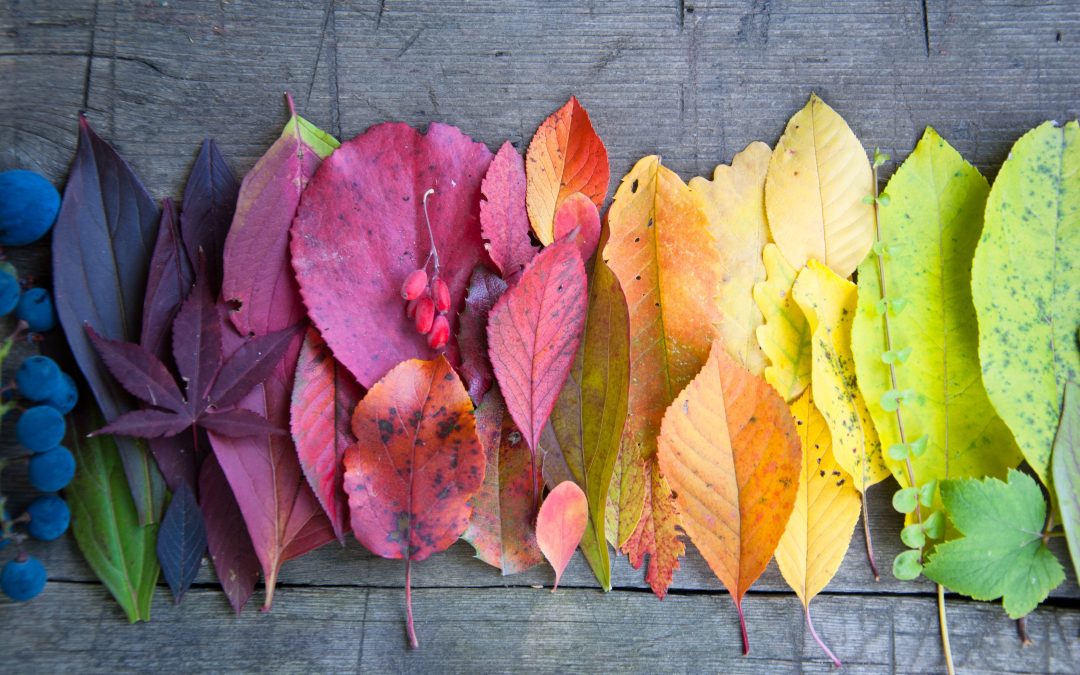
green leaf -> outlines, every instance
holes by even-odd
[[[1061,127],[1048,121],[1019,138],[997,176],[986,207],[986,223],[974,259],[971,285],[979,326],[979,352],[986,389],[999,415],[1012,431],[1024,456],[1045,485],[1066,382],[1080,380],[1080,354],[1075,333],[1080,321],[1080,180],[1080,126],[1075,120]]]
[[[900,537],[902,542],[911,549],[920,549],[926,544],[926,534],[920,524],[914,523],[903,528]]]
[[[924,522],[922,526],[924,532],[927,537],[933,539],[939,539],[944,536],[945,530],[945,518],[940,510],[931,514]]]
[[[1066,387],[1060,424],[1056,435],[1052,459],[1052,472],[1053,486],[1071,557],[1078,576],[1080,576],[1080,386],[1073,382],[1068,382]]]
[[[903,488],[894,493],[892,500],[892,505],[895,510],[901,513],[909,514],[915,511],[917,505],[918,491],[916,488]]]
[[[893,568],[893,573],[896,578],[900,580],[907,581],[917,579],[924,569],[919,561],[920,555],[920,550],[909,550],[901,553],[894,559]]]
[[[141,525],[123,468],[115,441],[109,436],[86,437],[88,433],[101,427],[105,422],[95,409],[85,420],[77,420],[69,442],[77,464],[76,476],[64,492],[72,513],[72,531],[79,547],[91,568],[124,610],[130,622],[149,621],[153,594],[160,571],[155,549],[158,524]]]
[[[573,480],[585,491],[589,506],[589,519],[579,547],[605,591],[611,590],[610,562],[605,529],[605,512],[627,410],[629,381],[629,318],[626,302],[618,278],[597,254],[589,285],[588,311],[584,334],[568,379],[557,400],[550,419],[551,423],[541,438],[541,447],[545,453],[544,474],[552,486],[564,480]]]
[[[1010,469],[1007,484],[995,478],[944,481],[941,486],[942,501],[952,523],[963,536],[936,546],[924,569],[924,574],[933,581],[977,600],[994,600],[1001,597],[1007,614],[1014,619],[1027,615],[1065,578],[1062,566],[1043,542],[1042,531],[1046,515],[1046,504],[1038,484],[1029,475]]]
[[[880,241],[903,243],[891,248],[889,257],[865,259],[858,271],[859,299],[852,334],[857,379],[884,447],[907,441],[916,486],[923,486],[937,479],[991,476],[1001,477],[1020,462],[1019,452],[1005,423],[997,416],[984,390],[978,358],[978,329],[969,290],[970,266],[982,225],[982,215],[988,188],[986,180],[932,129],[928,128],[912,154],[887,184],[893,203],[879,212]],[[890,312],[886,322],[876,306],[882,297],[881,273],[887,295],[913,299],[903,313]],[[885,461],[901,486],[911,486],[905,461],[890,456]],[[905,436],[901,438],[897,419],[902,420]],[[889,353],[906,355],[906,359],[889,357]],[[923,507],[932,508],[933,501],[923,500]]]

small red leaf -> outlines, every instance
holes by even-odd
[[[465,310],[460,314],[458,341],[461,357],[461,364],[458,370],[467,385],[470,396],[475,404],[479,405],[485,394],[490,388],[494,377],[488,357],[487,327],[490,310],[507,288],[507,283],[497,275],[483,266],[477,266],[472,273],[465,302]]]
[[[588,518],[588,507],[586,495],[577,484],[565,480],[553,489],[542,504],[538,514],[536,528],[536,538],[541,551],[555,570],[555,583],[552,590],[556,589],[563,573],[580,541],[585,531]]]
[[[526,178],[524,162],[511,143],[507,140],[499,150],[492,161],[484,178],[481,189],[484,198],[480,203],[480,219],[482,233],[488,255],[499,269],[504,279],[513,280],[537,254],[529,236],[530,226],[526,204]]]
[[[554,236],[557,241],[567,236],[573,235],[583,261],[589,260],[595,252],[599,243],[601,232],[601,225],[599,212],[596,206],[589,197],[582,193],[578,192],[571,195],[561,204],[556,212],[554,222]]]
[[[487,329],[491,362],[511,416],[524,434],[530,450],[535,451],[543,428],[572,366],[583,331],[587,301],[587,279],[582,261],[573,241],[561,241],[546,248],[526,268],[517,284],[503,295],[491,310]]]

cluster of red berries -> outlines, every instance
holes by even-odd
[[[442,349],[448,343],[450,328],[446,314],[450,308],[450,296],[447,284],[436,275],[429,284],[427,272],[421,268],[409,273],[402,286],[402,297],[407,301],[406,310],[407,316],[414,321],[417,332],[427,336],[427,342],[432,349]]]

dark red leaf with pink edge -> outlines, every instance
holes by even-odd
[[[199,502],[206,526],[208,547],[218,580],[234,611],[239,615],[251,595],[259,578],[260,564],[235,497],[215,456],[211,453],[203,460],[199,475]]]
[[[400,291],[406,276],[426,263],[431,245],[422,197],[429,188],[434,190],[427,203],[431,226],[441,265],[439,276],[449,285],[451,336],[444,353],[453,365],[460,363],[457,341],[457,313],[463,304],[468,281],[474,267],[485,259],[479,220],[480,184],[491,160],[490,150],[453,127],[433,122],[424,135],[403,123],[382,123],[344,144],[325,160],[303,194],[292,230],[292,262],[309,316],[340,362],[347,367],[364,387],[370,387],[395,365],[410,358],[432,358],[437,354],[408,319]]]
[[[221,264],[223,247],[236,206],[239,189],[239,184],[213,139],[205,139],[191,171],[185,189],[180,218],[182,237],[189,259],[194,265],[199,259],[201,250],[206,257],[210,288],[215,295],[221,286]]]
[[[482,234],[488,254],[506,280],[513,280],[538,252],[530,240],[530,225],[526,204],[526,173],[523,159],[508,140],[502,145],[492,161],[483,180],[481,188],[484,199],[480,202],[480,218]]]
[[[411,561],[420,561],[451,546],[466,528],[470,513],[469,501],[482,485],[486,458],[477,435],[472,403],[458,376],[443,356],[432,361],[410,360],[397,365],[369,390],[357,407],[351,423],[358,442],[345,451],[345,481],[354,535],[370,551],[385,558],[406,559],[406,597],[408,633],[413,647],[419,646],[413,625],[411,603]]]
[[[568,376],[583,332],[587,302],[587,277],[575,241],[562,240],[544,249],[526,268],[517,284],[501,296],[489,314],[487,331],[492,367],[509,411],[532,451],[537,449],[540,436],[560,391]]]
[[[223,408],[235,405],[258,383],[266,381],[280,365],[300,331],[300,325],[288,328],[252,338],[243,342],[222,365],[209,395],[209,400],[213,405]],[[291,391],[291,373],[287,379]]]
[[[149,273],[143,305],[142,327],[140,344],[166,364],[171,356],[170,345],[171,325],[181,304],[193,285],[194,273],[180,238],[176,209],[171,199],[165,198],[162,203],[162,213],[156,242],[149,268]]]
[[[159,359],[138,345],[119,341],[109,340],[98,335],[91,326],[87,325],[85,329],[88,336],[109,371],[127,391],[149,405],[170,410],[177,413],[184,413],[187,409],[183,396],[177,386],[173,376]]]
[[[173,327],[173,354],[180,376],[187,382],[186,393],[189,406],[195,412],[201,411],[209,390],[222,363],[223,356],[222,347],[220,309],[214,301],[204,263],[200,265],[200,274],[193,289],[176,316]]]
[[[92,433],[92,436],[107,434],[145,438],[155,438],[167,436],[174,436],[188,429],[192,423],[190,418],[173,412],[151,409],[145,409],[128,412],[118,417],[104,427]]]
[[[309,328],[298,359],[291,404],[291,429],[303,472],[331,522],[339,541],[344,544],[349,519],[347,498],[343,486],[343,457],[346,448],[356,442],[350,426],[351,414],[362,397],[363,391],[346,369],[337,362],[315,328]]]
[[[248,436],[271,435],[283,435],[289,433],[286,429],[275,426],[260,414],[241,408],[236,408],[229,410],[217,411],[212,414],[201,417],[199,421],[200,425],[209,432],[228,437],[239,438]]]
[[[465,302],[465,310],[460,314],[458,340],[461,356],[461,363],[457,370],[464,380],[474,404],[479,405],[485,394],[491,387],[494,377],[488,357],[487,323],[490,310],[507,288],[507,283],[496,274],[482,265],[475,268],[471,277]]]

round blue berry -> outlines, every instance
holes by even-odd
[[[71,452],[63,446],[58,446],[45,452],[34,455],[29,461],[29,482],[33,487],[42,492],[56,492],[66,487],[74,477],[75,471],[75,460]]]
[[[60,195],[54,186],[42,176],[34,172],[26,170],[11,170],[0,173],[0,246],[21,246],[29,244],[39,239],[49,231],[56,219],[60,206]]]
[[[30,521],[27,526],[30,536],[41,541],[51,541],[57,539],[67,530],[70,522],[70,509],[63,499],[55,495],[45,495],[34,500],[27,509],[30,516]]]
[[[18,602],[28,601],[39,595],[46,585],[46,571],[40,560],[33,556],[26,556],[23,560],[15,559],[6,563],[0,575],[0,590],[11,599]]]
[[[18,390],[22,396],[33,401],[42,401],[48,399],[61,385],[61,370],[53,359],[39,355],[30,357],[24,360],[17,371],[15,379]]]
[[[58,446],[63,438],[66,428],[63,416],[54,408],[44,405],[39,405],[25,410],[19,418],[16,424],[16,437],[19,443],[27,449],[36,453],[44,452]]]
[[[15,276],[5,270],[0,270],[0,315],[5,316],[15,310],[20,297],[21,289],[18,281]]]
[[[56,390],[46,399],[42,402],[47,405],[54,408],[64,416],[74,408],[78,401],[78,393],[76,384],[73,378],[66,373],[61,372],[60,377],[60,383]]]
[[[54,306],[48,291],[42,288],[32,288],[24,292],[20,298],[15,310],[17,318],[26,322],[32,332],[42,333],[51,330],[56,326],[57,320]]]

